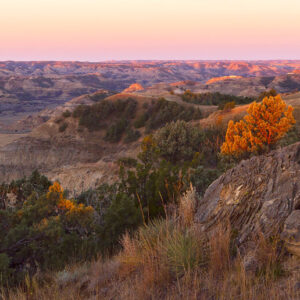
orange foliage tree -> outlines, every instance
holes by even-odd
[[[293,112],[293,108],[285,103],[279,95],[275,96],[265,97],[261,103],[252,102],[247,111],[248,114],[241,120],[235,123],[231,120],[228,125],[225,141],[221,147],[221,154],[239,157],[247,153],[258,152],[270,148],[270,146],[276,143],[291,127],[295,122],[292,112]]]
[[[71,226],[69,225],[83,227],[88,226],[88,224],[92,222],[93,215],[95,210],[90,206],[86,206],[80,203],[80,205],[73,200],[66,199],[64,196],[64,191],[58,182],[54,182],[52,186],[49,187],[49,191],[47,194],[47,200],[53,203],[58,214],[58,218],[60,218],[66,225]]]

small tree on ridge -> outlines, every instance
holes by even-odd
[[[252,102],[247,111],[248,114],[241,120],[235,123],[231,120],[228,125],[225,141],[220,149],[222,154],[236,157],[240,157],[247,153],[260,152],[263,150],[267,150],[279,140],[282,138],[295,122],[292,112],[293,112],[293,108],[285,103],[279,95],[275,96],[265,97],[261,103]]]

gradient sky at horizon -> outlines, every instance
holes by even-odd
[[[157,59],[300,59],[300,0],[105,0],[0,0],[0,60],[78,60],[85,61]]]

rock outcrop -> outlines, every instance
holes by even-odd
[[[233,228],[238,232],[238,243],[241,244],[250,240],[253,234],[263,233],[267,237],[281,233],[283,229],[282,238],[288,242],[293,252],[299,254],[300,222],[300,150],[300,143],[295,144],[272,152],[267,155],[257,156],[243,161],[234,168],[228,171],[210,185],[204,196],[200,201],[196,216],[196,222],[198,222],[203,230],[210,232],[215,228],[220,221],[228,220]]]
[[[284,226],[283,233],[282,231],[281,237],[285,242],[287,248],[290,252],[295,254],[300,257],[300,209],[293,211],[286,220]]]

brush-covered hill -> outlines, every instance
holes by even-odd
[[[183,120],[197,124],[204,128],[219,126],[225,127],[229,120],[243,118],[249,105],[237,105],[234,109],[224,110],[217,110],[217,106],[209,105],[199,105],[186,102],[176,96],[164,100],[157,98],[135,93],[127,94],[122,93],[107,97],[107,91],[100,91],[96,93],[75,98],[63,105],[52,110],[46,110],[41,114],[34,117],[30,117],[19,123],[12,129],[22,132],[27,129],[33,131],[24,135],[20,134],[1,134],[0,163],[0,177],[2,181],[8,181],[30,174],[33,170],[37,169],[47,175],[51,180],[58,179],[63,183],[66,188],[76,191],[81,191],[90,186],[94,187],[103,180],[110,182],[115,178],[118,172],[117,160],[125,156],[136,157],[140,147],[140,142],[144,136],[154,132],[169,122],[179,120]],[[300,99],[297,94],[283,96],[287,103],[295,107],[294,113],[297,120],[300,119],[299,111]]]
[[[79,192],[89,187],[95,186],[102,181],[111,181],[117,174],[118,168],[116,161],[120,158],[126,156],[135,157],[140,148],[140,142],[145,134],[149,134],[171,121],[182,120],[189,122],[201,119],[203,115],[199,108],[184,103],[180,104],[162,99],[153,98],[128,94],[119,94],[108,97],[104,100],[94,101],[100,94],[95,94],[79,97],[52,111],[47,111],[49,120],[34,129],[31,133],[1,147],[0,152],[0,175],[1,181],[9,181],[29,174],[36,169],[45,174],[52,180],[59,179],[66,188]]]

